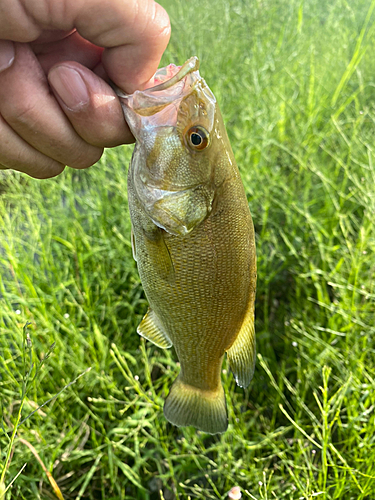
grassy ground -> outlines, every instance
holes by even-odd
[[[132,147],[107,150],[99,164],[84,172],[68,170],[56,180],[36,181],[14,173],[1,172],[0,219],[0,394],[2,413],[0,436],[0,477],[8,450],[8,441],[19,413],[22,389],[28,388],[21,420],[72,382],[61,394],[21,424],[4,485],[8,485],[24,463],[28,464],[6,495],[8,499],[56,498],[35,453],[56,480],[65,499],[224,499],[232,486],[240,485],[244,499],[375,499],[375,352],[374,348],[375,196],[375,150],[374,131],[375,109],[375,1],[365,0],[307,0],[216,0],[162,0],[172,19],[173,38],[163,61],[181,63],[195,53],[201,60],[201,72],[218,98],[246,188],[256,230],[259,273],[256,312],[258,362],[254,379],[248,391],[238,388],[224,365],[223,378],[227,396],[230,424],[226,434],[212,437],[189,428],[179,430],[166,422],[162,413],[163,400],[178,371],[174,352],[159,350],[138,337],[135,329],[147,307],[131,252],[125,175]],[[54,350],[34,380],[36,367],[54,341]],[[22,338],[26,321],[31,342]],[[35,366],[27,378],[31,356]]]

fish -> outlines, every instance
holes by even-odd
[[[132,229],[131,235],[133,254],[149,307],[137,330],[138,334],[163,349],[174,347],[181,367],[164,403],[164,415],[169,422],[177,426],[192,426],[206,433],[215,434],[225,432],[228,426],[226,400],[221,379],[222,365],[225,353],[237,384],[247,388],[253,376],[256,356],[254,321],[254,307],[256,287],[256,255],[254,229],[247,199],[216,98],[200,74],[198,57],[193,57],[181,66],[170,65],[157,71],[154,78],[154,86],[128,95],[117,88],[126,121],[136,141],[128,173],[128,200]]]

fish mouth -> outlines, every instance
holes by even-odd
[[[120,100],[126,120],[134,136],[138,137],[140,129],[146,130],[150,124],[152,126],[163,124],[163,126],[175,126],[179,106],[182,100],[191,93],[196,86],[200,84],[205,85],[204,81],[199,74],[199,57],[193,56],[185,62],[182,66],[178,66],[171,64],[163,68],[159,68],[154,76],[154,86],[143,90],[137,90],[131,94],[126,94],[112,83],[112,86]]]
[[[188,121],[190,116],[199,115],[199,109],[190,105],[191,108],[181,111],[181,105],[190,95],[195,94],[196,98],[205,103],[207,116],[205,120],[210,122],[204,127],[208,130],[212,129],[216,100],[206,83],[199,73],[199,57],[193,56],[181,66],[171,64],[163,68],[158,69],[154,76],[154,86],[143,90],[137,90],[131,94],[127,94],[117,87],[112,85],[121,103],[125,119],[133,135],[138,141],[142,141],[142,134],[149,135],[152,130],[157,130],[161,127],[171,127],[176,128],[179,115],[182,120]]]
[[[167,90],[179,82],[189,74],[199,69],[199,60],[197,56],[194,56],[189,59],[181,66],[176,66],[172,64],[164,68],[160,68],[154,75],[154,81],[159,82],[155,85],[144,90],[148,92],[157,92]],[[127,94],[112,82],[109,82],[119,98],[127,98],[132,94]]]

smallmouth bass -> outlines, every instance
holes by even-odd
[[[199,60],[194,56],[180,68],[173,65],[158,70],[155,76],[156,86],[127,96],[117,89],[126,120],[136,140],[128,176],[128,197],[132,228],[133,254],[150,307],[138,328],[138,333],[161,348],[175,347],[181,369],[165,401],[164,414],[168,421],[177,426],[191,425],[211,434],[224,432],[228,426],[225,396],[221,381],[221,369],[225,352],[238,386],[247,387],[253,375],[255,362],[254,305],[256,282],[256,257],[253,225],[244,189],[216,99],[199,72]]]

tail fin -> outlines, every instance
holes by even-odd
[[[164,404],[164,415],[168,421],[177,426],[186,426],[191,425],[205,432],[213,434],[225,432],[228,426],[227,417],[226,402],[223,387],[221,386],[215,391],[205,391],[184,383],[178,375]]]

